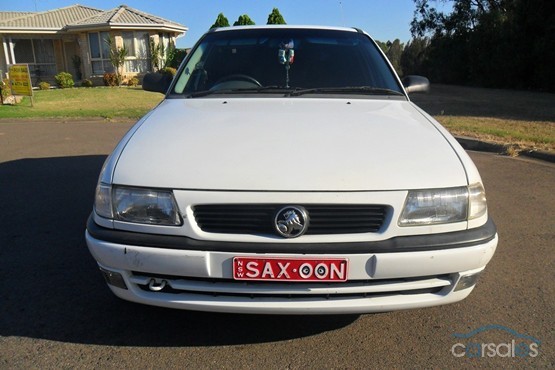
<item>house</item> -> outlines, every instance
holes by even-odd
[[[101,78],[104,73],[115,71],[109,59],[110,40],[118,47],[126,47],[128,52],[122,72],[127,79],[152,70],[150,52],[153,45],[163,44],[166,51],[169,44],[174,44],[177,37],[185,34],[188,29],[182,25],[138,10],[124,5],[105,11],[81,5],[73,5],[68,7],[42,12],[14,12],[4,11],[0,12],[0,38],[2,42],[2,50],[0,54],[0,69],[3,75],[7,70],[8,65],[16,63],[25,63],[29,66],[34,87],[41,81],[53,82],[53,76],[62,71],[70,72],[76,81],[86,78]]]

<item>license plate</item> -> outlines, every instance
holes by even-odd
[[[233,262],[233,280],[281,281],[302,282],[343,282],[347,280],[348,262],[347,258],[323,259],[314,259],[308,258],[304,259],[294,258],[267,258],[245,257],[234,257]]]

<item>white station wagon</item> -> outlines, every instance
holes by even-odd
[[[372,39],[359,29],[282,26],[216,28],[204,35],[192,50],[174,78],[152,73],[144,78],[144,89],[166,93],[164,100],[134,125],[106,161],[98,181],[94,210],[88,220],[86,242],[111,290],[120,298],[144,304],[192,310],[245,313],[294,314],[365,313],[432,306],[456,302],[468,296],[499,243],[495,225],[488,215],[484,188],[477,169],[463,149],[442,126],[410,101],[407,92],[428,89],[427,79],[411,75],[401,81]]]

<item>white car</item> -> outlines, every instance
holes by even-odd
[[[460,301],[470,294],[478,277],[494,254],[498,241],[496,227],[488,215],[484,188],[476,167],[455,139],[436,121],[411,102],[406,92],[427,89],[427,79],[413,75],[401,81],[371,37],[358,29],[296,26],[248,26],[212,30],[201,38],[172,79],[162,74],[146,75],[143,88],[166,93],[165,99],[133,126],[106,161],[99,178],[94,208],[87,225],[86,242],[111,290],[120,298],[140,303],[181,309],[236,313],[311,314],[366,313],[433,306]]]

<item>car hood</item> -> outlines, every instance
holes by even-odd
[[[113,177],[114,184],[179,189],[289,191],[359,191],[434,188],[467,185],[466,174],[457,154],[437,128],[408,101],[380,99],[245,98],[206,98],[202,99],[168,99],[162,102],[132,135],[120,155]]]

